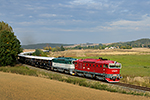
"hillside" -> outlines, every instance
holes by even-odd
[[[20,46],[24,49],[43,49],[43,47],[49,46],[53,48],[57,46],[60,47],[61,45],[65,46],[69,46],[74,44],[68,44],[54,43],[41,43],[39,44],[34,44],[24,45]]]
[[[150,39],[148,38],[142,38],[144,39],[140,39],[135,41],[123,42],[113,43],[109,45],[116,46],[122,45],[123,46],[128,45],[132,47],[150,47]]]
[[[133,47],[149,47],[150,49],[150,39],[148,38],[142,38],[144,39],[140,39],[135,41],[124,42],[110,43],[101,43],[103,44],[99,43],[100,44],[96,43],[98,44],[94,43],[96,44],[92,43],[89,43],[77,44],[69,46],[64,46],[67,47],[73,47],[71,48],[75,47],[78,47],[79,46],[83,47],[94,46],[92,47],[96,46],[100,46],[105,45],[110,47],[113,46],[115,47],[120,46],[118,47],[123,46],[128,46],[126,45]]]
[[[145,46],[146,46],[150,45],[150,39],[146,38],[148,39],[140,39],[135,41],[127,42],[127,44],[131,44],[131,46],[142,46],[140,47]]]
[[[25,49],[43,49],[43,47],[49,46],[53,48],[57,46],[60,47],[62,45],[65,47],[72,48],[78,46],[84,47],[93,46],[103,45],[112,46],[124,46],[128,45],[132,47],[150,47],[150,39],[148,38],[142,38],[144,39],[135,40],[137,41],[122,42],[114,43],[100,44],[96,43],[98,44],[94,43],[96,44],[92,43],[88,43],[76,44],[68,44],[54,43],[44,43],[36,44],[22,45],[22,48]]]

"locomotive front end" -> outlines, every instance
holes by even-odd
[[[121,64],[116,62],[112,63],[109,63],[106,76],[105,75],[105,80],[109,82],[114,83],[119,82],[121,78],[122,78],[120,74]]]

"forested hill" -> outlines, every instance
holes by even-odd
[[[132,47],[149,47],[150,45],[150,39],[146,38],[142,39],[140,39],[135,41],[125,42],[120,42],[111,44],[111,45],[116,46],[116,45],[120,45],[125,46],[123,45],[128,45]]]
[[[26,45],[22,45],[22,48],[25,49],[44,49],[42,48],[48,46],[53,48],[57,46],[59,47],[62,46],[69,46],[74,44],[67,44],[53,43],[41,43],[39,44],[34,44]]]
[[[116,47],[119,46],[119,47],[124,46],[139,47],[149,47],[150,49],[150,39],[146,38],[144,39],[140,39],[135,41],[125,42],[111,43],[108,45],[106,46],[112,46]],[[84,44],[77,44],[79,45],[75,44],[68,44],[54,43],[41,43],[39,44],[34,44],[26,45],[22,45],[22,48],[25,49],[43,49],[43,47],[47,47],[48,46],[53,48],[57,46],[59,47],[62,46],[74,46],[72,47],[76,46],[80,45],[80,46]],[[88,44],[87,43],[85,47],[88,47],[86,46],[90,44]],[[92,46],[92,44],[91,42],[90,46]],[[94,44],[93,44],[94,47],[96,45]]]
[[[150,39],[139,39],[139,40],[128,42],[126,43],[131,43],[133,45],[137,44],[138,45],[142,44],[149,45],[150,43]]]

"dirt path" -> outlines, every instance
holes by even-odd
[[[108,100],[150,100],[150,98],[138,96],[129,95],[117,93],[113,93],[105,91],[102,91],[84,87],[82,87],[75,85],[48,79],[40,78],[36,77],[19,75],[15,74],[0,72],[0,100],[36,100],[34,99],[43,100],[105,100],[103,99]]]

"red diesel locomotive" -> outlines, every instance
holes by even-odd
[[[93,78],[97,78],[101,80],[106,80],[108,82],[119,82],[120,80],[120,78],[122,78],[120,75],[121,64],[115,61],[108,60],[106,59],[100,58],[98,59],[81,59],[74,61],[75,67],[75,71],[74,69],[75,74],[85,76],[89,76]]]

